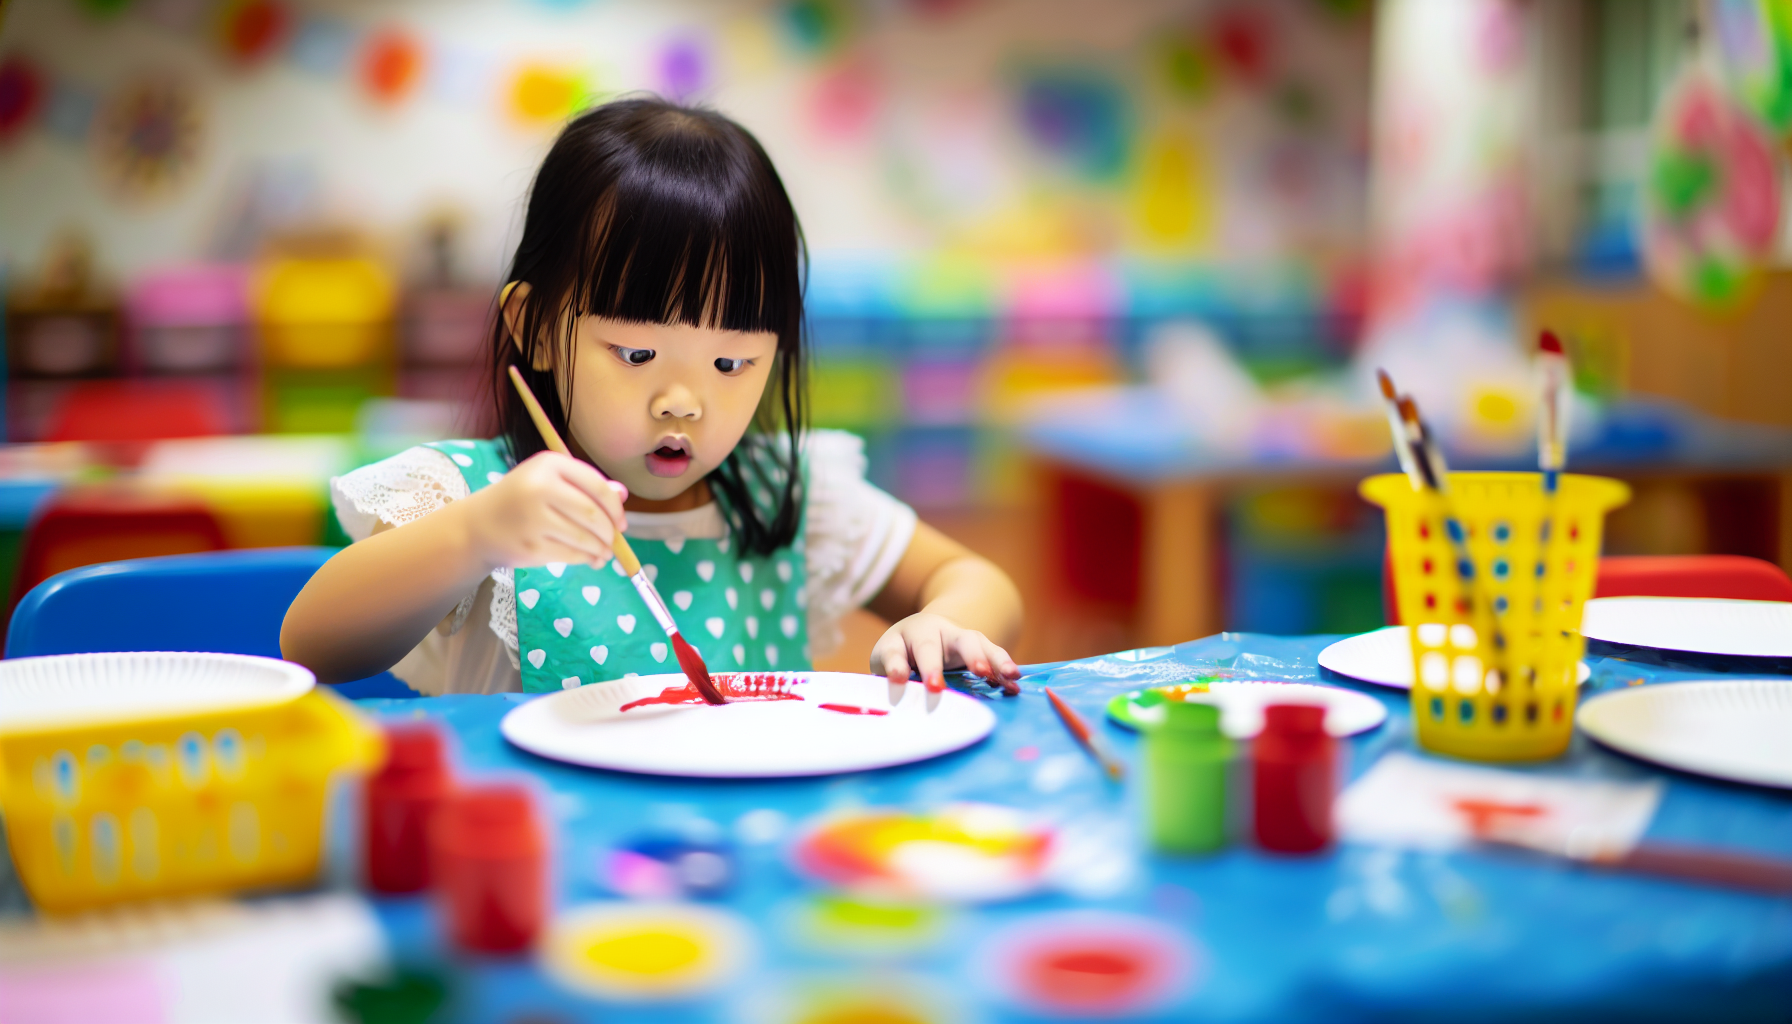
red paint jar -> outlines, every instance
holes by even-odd
[[[1337,743],[1324,729],[1324,707],[1292,704],[1278,704],[1265,707],[1263,729],[1253,744],[1254,830],[1258,845],[1267,850],[1290,853],[1314,853],[1330,845],[1333,839],[1332,812],[1336,781]]]
[[[427,888],[431,881],[430,825],[433,816],[452,788],[442,733],[431,726],[412,725],[389,728],[386,733],[387,757],[383,768],[366,783],[363,818],[366,884],[376,892],[390,894],[414,893]]]
[[[547,912],[547,842],[529,790],[518,784],[499,784],[463,789],[446,800],[436,818],[432,835],[435,883],[451,939],[461,949],[489,953],[514,953],[530,947],[541,928]]]

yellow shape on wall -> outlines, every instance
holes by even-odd
[[[1183,133],[1168,133],[1151,140],[1144,148],[1134,194],[1135,217],[1147,246],[1164,249],[1205,249],[1212,241],[1215,225],[1214,181],[1211,159],[1198,141]]]
[[[526,62],[515,69],[509,78],[504,101],[512,119],[526,126],[541,126],[560,122],[588,106],[592,100],[592,86],[585,74],[576,69],[540,62]]]

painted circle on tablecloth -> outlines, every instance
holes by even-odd
[[[541,944],[541,962],[551,976],[568,988],[604,998],[632,1000],[683,998],[722,986],[742,968],[751,950],[751,930],[740,918],[719,909],[679,903],[605,903],[575,908],[555,918]]]
[[[948,909],[927,902],[886,900],[823,891],[789,907],[784,915],[794,938],[806,948],[829,955],[872,960],[901,958],[938,945],[951,927],[952,918]]]
[[[1200,979],[1203,961],[1191,939],[1167,924],[1136,915],[1102,911],[1069,911],[1028,916],[1009,925],[988,938],[975,962],[993,967],[984,978],[1003,1001],[1036,1013],[1075,1018],[1121,1015],[1163,1008],[1190,990]]]
[[[1695,63],[1685,70],[1660,101],[1651,133],[1652,152],[1642,192],[1642,247],[1649,274],[1664,290],[1696,305],[1713,308],[1734,307],[1751,296],[1776,239],[1781,209],[1779,161],[1767,129],[1727,91],[1710,67]]]
[[[927,813],[891,808],[857,809],[825,817],[807,830],[792,851],[798,869],[814,879],[851,890],[898,899],[930,899],[973,902],[1014,898],[1037,889],[1044,881],[1053,844],[1052,830],[1013,809],[989,804],[954,804]]]

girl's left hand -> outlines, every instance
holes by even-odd
[[[1002,687],[1010,696],[1019,693],[1020,668],[1004,649],[987,638],[983,633],[962,627],[941,615],[923,611],[901,619],[890,627],[874,646],[870,660],[871,672],[888,677],[893,699],[904,689],[912,671],[918,674],[931,693],[936,694],[944,689],[943,671],[947,669],[966,669]]]

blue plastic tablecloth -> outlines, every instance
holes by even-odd
[[[426,716],[452,727],[465,774],[528,773],[543,787],[557,830],[557,900],[562,907],[617,898],[603,885],[598,864],[613,847],[647,833],[706,828],[736,839],[741,880],[718,906],[738,913],[754,937],[754,966],[727,988],[703,998],[670,1004],[600,1005],[555,988],[528,960],[460,960],[443,950],[432,909],[422,899],[378,902],[399,962],[449,964],[455,1019],[777,1020],[790,997],[823,978],[849,985],[891,986],[932,1007],[929,1017],[958,1020],[1034,1020],[992,987],[986,938],[999,928],[1068,908],[1097,908],[1167,921],[1193,941],[1198,963],[1178,998],[1152,1013],[1164,1020],[1579,1020],[1788,1019],[1792,1014],[1792,899],[1586,870],[1517,854],[1420,852],[1350,845],[1317,857],[1281,858],[1240,847],[1206,858],[1167,858],[1143,851],[1130,791],[1107,783],[1055,719],[1039,687],[1050,685],[1093,721],[1112,694],[1221,667],[1234,677],[1333,682],[1373,694],[1391,711],[1385,726],[1348,741],[1352,778],[1390,750],[1414,750],[1405,693],[1349,682],[1317,668],[1316,655],[1335,638],[1223,634],[1193,642],[1032,669],[1020,698],[987,695],[1000,724],[993,736],[968,750],[916,765],[827,778],[772,781],[695,781],[595,771],[548,762],[508,746],[498,725],[522,694],[362,702],[389,718]],[[934,806],[955,801],[989,802],[1033,811],[1057,823],[1084,863],[1069,889],[953,913],[938,943],[902,957],[868,962],[809,944],[789,922],[820,890],[788,867],[785,845],[798,824],[819,812],[856,805]],[[1663,778],[1666,789],[1647,836],[1792,857],[1792,793],[1728,784],[1661,770],[1604,750],[1578,736],[1566,757],[1521,771],[1618,779]],[[1695,668],[1592,655],[1589,690],[1714,676]],[[1104,721],[1106,739],[1129,761],[1137,755],[1134,736]]]

